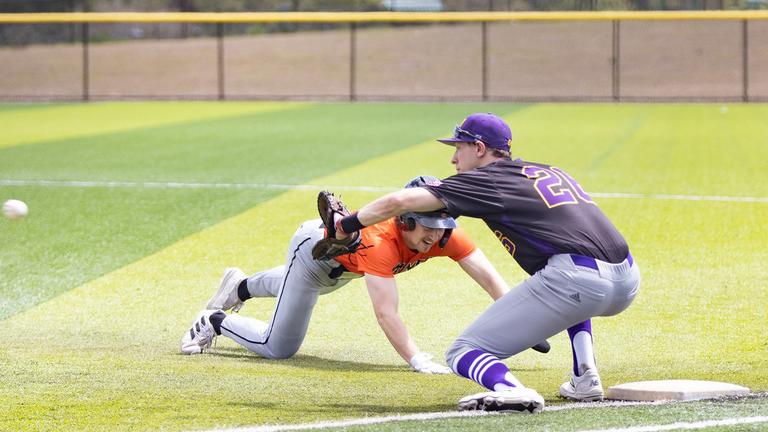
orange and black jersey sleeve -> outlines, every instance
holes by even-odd
[[[458,261],[468,256],[476,250],[476,246],[462,229],[456,227],[444,248],[440,248],[437,243],[426,253],[415,252],[407,247],[402,237],[402,234],[394,218],[365,228],[361,232],[361,244],[355,253],[335,257],[336,261],[343,265],[348,271],[360,274],[370,274],[382,277],[392,277],[396,274],[409,270],[432,257],[446,256]]]
[[[552,255],[566,253],[583,255],[614,263],[620,262],[627,257],[628,247],[623,237],[590,197],[572,177],[557,167],[520,160],[502,159],[485,166],[446,178],[438,185],[424,186],[442,202],[453,217],[468,216],[482,219],[525,271],[531,274],[544,267]]]

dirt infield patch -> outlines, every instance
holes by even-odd
[[[356,68],[350,71],[351,35],[347,29],[248,36],[232,36],[224,38],[223,88],[227,98],[348,98],[352,91],[360,98],[410,98],[481,99],[484,91],[490,99],[549,100],[611,100],[613,95],[612,22],[528,23],[490,23],[487,28],[487,56],[485,90],[483,86],[482,26],[478,24],[409,26],[359,29],[356,35]],[[626,99],[740,99],[743,91],[742,23],[727,21],[688,22],[645,22],[620,23],[619,93]],[[166,40],[144,40],[90,44],[88,90],[92,97],[170,97],[215,98],[219,95],[217,39],[210,38]],[[64,44],[0,49],[0,98],[83,95],[83,47]],[[748,25],[748,92],[752,99],[768,98],[768,23],[756,21]]]

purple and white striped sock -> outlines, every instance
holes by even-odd
[[[593,344],[591,320],[587,320],[583,322],[568,328],[568,333],[571,341],[573,358],[573,371],[576,376],[580,376],[588,369],[592,369],[596,368],[593,349]]]
[[[452,366],[455,373],[459,375],[474,381],[487,388],[494,391],[498,391],[514,387],[523,387],[521,383],[510,372],[507,366],[496,357],[481,350],[471,350],[465,352],[454,359]]]

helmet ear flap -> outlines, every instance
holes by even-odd
[[[415,218],[401,215],[397,219],[397,223],[401,230],[406,231],[411,231],[415,230],[416,226],[416,222]]]
[[[439,246],[440,248],[444,248],[449,240],[453,230],[452,228],[450,229],[445,229],[444,233],[442,237],[439,242]]]

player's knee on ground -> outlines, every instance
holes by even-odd
[[[267,343],[241,343],[245,348],[261,357],[278,360],[281,359],[286,359],[292,357],[298,350],[301,344],[292,344],[274,343],[275,341],[271,340]]]
[[[272,347],[269,351],[269,358],[274,359],[286,359],[290,358],[295,355],[299,348],[301,344],[281,344],[280,346]]]

